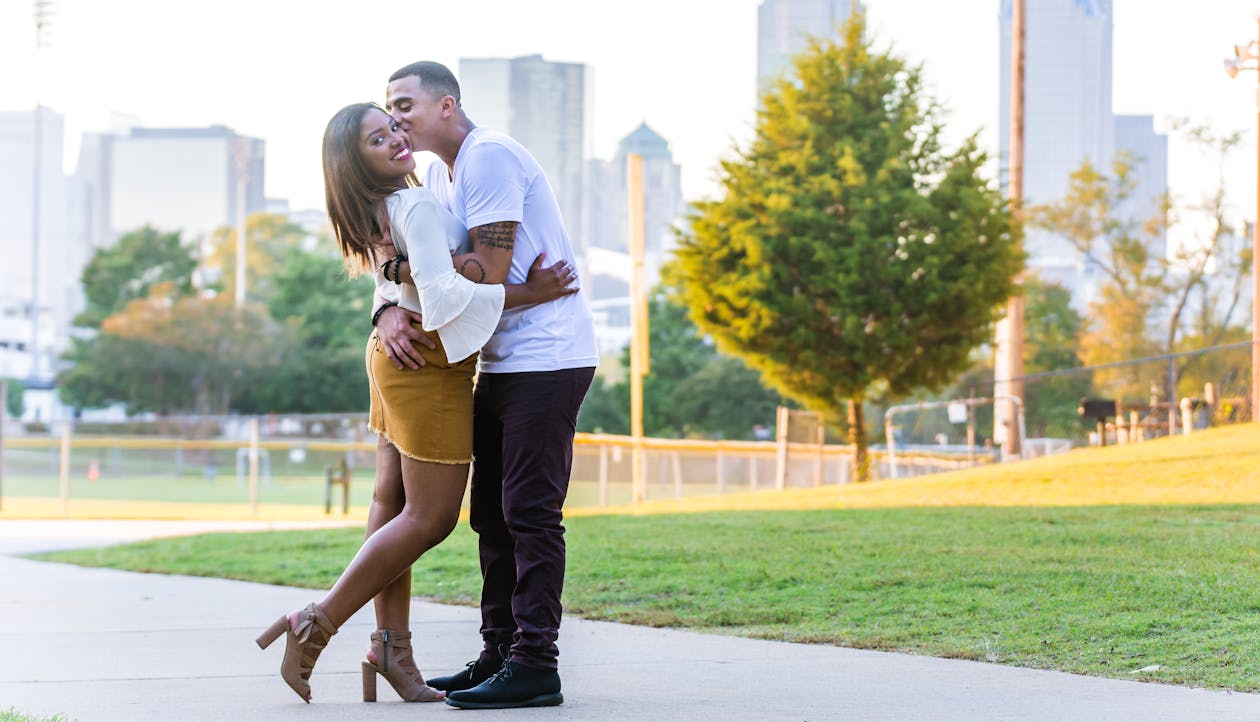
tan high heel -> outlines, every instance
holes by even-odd
[[[286,637],[286,646],[281,665],[281,675],[285,682],[309,704],[311,697],[309,679],[316,661],[320,653],[337,630],[318,605],[312,603],[300,612],[296,627],[290,626],[290,615],[285,615],[275,622],[256,639],[258,646],[264,650],[284,633]]]
[[[371,634],[372,650],[378,662],[364,661],[362,665],[363,702],[376,702],[376,678],[378,674],[386,679],[402,699],[407,702],[431,702],[445,700],[444,694],[426,685],[413,659],[409,665],[404,661],[412,658],[411,632],[383,629]]]

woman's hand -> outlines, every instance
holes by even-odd
[[[524,284],[533,303],[543,303],[576,293],[581,289],[575,285],[577,278],[577,272],[568,261],[562,260],[545,268],[542,264],[546,254],[544,252],[539,254],[531,266]]]

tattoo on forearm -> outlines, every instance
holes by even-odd
[[[517,223],[511,222],[500,222],[481,226],[476,229],[478,243],[487,247],[512,251],[514,247],[515,232]]]
[[[467,258],[461,265],[459,270],[462,275],[476,283],[484,283],[486,276],[484,267],[479,261],[474,258]]]

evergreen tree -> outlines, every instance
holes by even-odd
[[[986,158],[972,136],[952,153],[942,148],[941,110],[923,91],[921,70],[889,52],[875,50],[866,36],[864,15],[854,12],[838,43],[815,41],[794,62],[794,73],[772,85],[762,98],[754,141],[722,166],[723,198],[698,204],[691,231],[681,241],[678,256],[685,300],[698,327],[715,339],[719,348],[743,359],[779,391],[831,419],[846,413],[858,479],[868,478],[867,435],[862,403],[872,390],[903,397],[918,388],[940,389],[968,365],[971,351],[986,340],[1023,262],[1004,199],[980,173]]]

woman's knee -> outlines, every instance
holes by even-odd
[[[413,538],[426,550],[435,546],[449,536],[453,531],[458,522],[458,508],[452,513],[445,510],[426,509],[420,506],[409,503],[404,506],[399,515],[406,521],[406,526]]]

